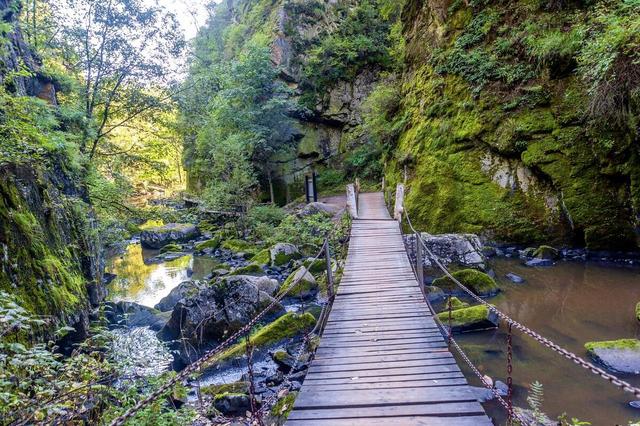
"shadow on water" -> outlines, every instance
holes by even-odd
[[[640,269],[590,263],[561,262],[550,268],[529,268],[512,259],[495,259],[493,265],[503,292],[489,301],[510,316],[580,356],[588,358],[583,346],[586,341],[640,337],[640,325],[634,316],[635,304],[640,301]],[[527,407],[526,398],[529,384],[537,380],[544,385],[544,410],[552,419],[566,412],[569,418],[575,417],[595,425],[626,425],[630,421],[640,419],[640,411],[627,405],[634,397],[516,331],[513,338],[515,399],[516,406]],[[457,339],[482,373],[495,379],[506,381],[506,328],[502,326],[499,330],[459,335]],[[504,423],[504,411],[492,402],[487,408],[500,425]],[[524,284],[514,285],[504,277],[507,272],[516,273],[527,280]],[[640,386],[640,376],[622,376],[635,386]],[[473,374],[465,371],[470,378]]]

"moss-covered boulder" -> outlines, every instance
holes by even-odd
[[[495,280],[485,273],[474,269],[462,269],[451,274],[455,278],[477,295],[484,297],[488,297],[497,294],[500,290]],[[447,276],[442,277],[434,280],[432,284],[440,288],[446,293],[461,295],[467,294],[462,289]]]
[[[302,266],[290,274],[283,284],[280,290],[280,293],[287,292],[287,296],[292,297],[297,297],[305,299],[313,298],[319,292],[319,286],[313,275],[303,266]],[[290,289],[293,284],[295,286]]]
[[[160,253],[176,252],[180,252],[182,251],[182,247],[180,245],[173,243],[171,243],[164,246],[160,249]]]
[[[220,246],[221,242],[221,238],[219,236],[215,236],[210,239],[202,242],[197,243],[194,247],[197,252],[205,252],[203,251],[208,250],[212,251],[216,249]]]
[[[315,325],[316,321],[314,317],[309,313],[300,314],[292,313],[287,313],[277,319],[273,322],[259,329],[250,336],[250,344],[256,347],[267,347],[275,344],[285,339],[294,337],[312,329]],[[221,360],[240,355],[244,353],[246,346],[246,342],[242,341],[233,346],[226,351],[222,353],[218,359]]]
[[[452,296],[452,297],[444,301],[444,304],[442,310],[444,311],[448,311],[449,302],[451,305],[452,310],[455,310],[465,308],[469,306],[469,304],[460,300],[460,299],[454,296]]]
[[[224,415],[233,416],[244,415],[247,411],[251,409],[251,401],[249,395],[242,393],[225,393],[214,396],[214,408]]]
[[[249,389],[249,382],[245,381],[240,381],[236,382],[214,385],[210,385],[201,387],[200,390],[203,394],[215,397],[215,396],[227,393],[248,393]]]
[[[266,266],[271,264],[271,259],[270,250],[268,249],[264,249],[256,253],[252,258],[252,263],[256,263],[257,264]]]
[[[639,301],[636,305],[635,310],[635,316],[638,321],[640,321],[640,303]]]
[[[229,274],[232,275],[244,275],[257,276],[261,276],[265,275],[265,271],[263,270],[262,266],[256,263],[251,263],[243,267],[239,267]]]
[[[275,424],[284,424],[293,408],[294,403],[298,393],[296,392],[291,392],[286,395],[278,400],[277,402],[272,408],[270,412],[270,416],[275,422]]]
[[[282,266],[288,264],[292,260],[299,259],[301,255],[298,248],[294,245],[289,243],[277,243],[270,249],[270,253],[272,264],[276,266]]]
[[[273,360],[277,363],[280,369],[286,373],[290,371],[295,364],[295,358],[284,349],[280,349],[275,352],[271,355]]]
[[[584,346],[588,353],[594,360],[613,372],[632,374],[640,374],[640,340],[636,339],[618,339],[620,340],[587,342]]]
[[[542,245],[537,248],[533,254],[533,257],[541,259],[555,260],[559,258],[559,251],[551,246],[546,245]]]
[[[318,274],[326,272],[326,261],[323,257],[315,260],[313,258],[309,258],[304,260],[302,265],[307,268],[307,270],[313,274]]]
[[[498,317],[494,312],[490,311],[488,307],[484,305],[479,305],[452,310],[451,315],[452,320],[451,325],[453,332],[465,332],[495,328],[498,326]],[[449,314],[447,310],[438,314],[438,317],[447,327],[449,323]]]
[[[237,239],[228,239],[223,242],[221,246],[225,249],[233,252],[239,254],[244,254],[246,258],[251,258],[261,250],[253,244],[243,240]]]
[[[151,249],[159,249],[168,244],[173,242],[174,243],[186,242],[198,237],[200,233],[197,227],[193,224],[177,223],[172,223],[162,226],[149,228],[142,231],[140,238],[142,246]]]

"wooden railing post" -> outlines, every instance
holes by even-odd
[[[329,240],[327,239],[325,242],[325,256],[327,275],[327,280],[328,296],[331,301],[334,295],[334,283],[332,271],[331,257]]]
[[[353,220],[358,218],[357,201],[357,195],[355,187],[352,183],[346,186],[347,200],[346,202],[347,206],[347,210]]]
[[[395,200],[394,213],[394,219],[400,222],[402,221],[402,216],[404,209],[404,184],[398,184],[396,190]]]
[[[423,257],[422,251],[421,236],[422,235],[418,232],[415,233],[416,243],[416,270],[417,278],[421,288],[423,287],[424,283]]]

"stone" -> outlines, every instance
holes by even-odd
[[[476,400],[481,403],[485,403],[494,399],[495,399],[495,394],[489,389],[485,387],[477,386],[469,386],[469,387]]]
[[[508,273],[504,276],[512,282],[518,284],[524,283],[526,281],[522,277],[514,273]]]
[[[261,265],[254,263],[249,264],[238,268],[232,271],[230,275],[247,275],[260,276],[265,275],[265,271],[263,269]]]
[[[279,367],[283,372],[287,373],[294,367],[295,363],[295,358],[289,354],[286,350],[281,349],[275,352],[271,355],[272,359],[277,363]]]
[[[300,253],[298,249],[295,245],[288,243],[276,243],[270,250],[270,255],[272,264],[276,266],[281,266],[287,264],[292,260],[300,258]]]
[[[313,274],[318,274],[322,273],[326,271],[326,260],[323,258],[319,258],[313,261],[313,258],[309,258],[304,260],[302,264],[305,267]]]
[[[452,273],[452,276],[477,295],[483,297],[495,296],[500,290],[495,280],[483,272],[473,269],[464,269]],[[433,281],[433,285],[441,288],[446,292],[457,295],[464,295],[467,293],[463,290],[447,276],[443,276]]]
[[[186,281],[181,283],[176,287],[171,290],[169,294],[160,300],[154,307],[156,309],[163,312],[171,311],[177,303],[191,292],[197,291],[197,286],[195,282],[191,281]]]
[[[536,248],[532,247],[527,247],[519,253],[521,258],[530,258],[534,257],[535,251],[536,253]]]
[[[318,293],[319,287],[313,275],[303,266],[302,266],[290,274],[283,284],[280,290],[280,293],[288,291],[287,296],[290,297],[298,297],[304,299],[311,299]],[[290,290],[288,289],[296,281],[295,287]]]
[[[307,204],[299,211],[298,216],[307,216],[320,213],[325,214],[330,216],[334,216],[341,212],[343,209],[338,206],[330,204],[319,202],[312,202]]]
[[[197,238],[200,234],[198,228],[192,224],[187,224],[171,223],[163,226],[150,228],[143,231],[140,236],[140,240],[143,247],[151,249],[159,249],[168,244],[174,242],[174,243],[185,242]]]
[[[635,316],[638,321],[640,321],[640,303],[639,301],[636,305],[635,310]]]
[[[443,290],[438,287],[432,286],[426,286],[425,289],[427,298],[431,304],[432,303],[443,299],[447,297],[446,296]]]
[[[542,245],[533,253],[533,257],[540,259],[546,259],[553,260],[558,259],[560,254],[558,250],[550,246]]]
[[[182,251],[182,247],[180,245],[173,243],[171,243],[164,246],[160,249],[160,253],[180,252]]]
[[[496,313],[489,310],[487,306],[483,305],[475,305],[477,306],[467,307],[451,311],[451,327],[453,332],[465,332],[497,328],[498,324],[498,318]],[[438,317],[447,327],[449,322],[449,314],[447,310],[438,314]]]
[[[278,280],[270,278],[265,276],[261,276],[256,278],[253,282],[256,287],[261,291],[271,296],[277,293],[280,286]]]
[[[214,399],[214,408],[225,415],[235,416],[244,415],[247,411],[251,409],[251,402],[249,396],[245,394],[235,393],[224,393],[226,394],[217,395]]]
[[[423,233],[421,235],[422,240],[429,249],[438,259],[443,265],[455,264],[472,267],[484,270],[486,266],[486,259],[482,251],[483,247],[478,236],[474,234],[446,234],[434,235]],[[432,267],[431,261],[425,255],[424,267]],[[415,247],[415,236],[411,236],[407,237],[411,240],[411,247]]]
[[[208,250],[212,251],[216,249],[220,246],[221,240],[220,236],[216,236],[208,240],[200,242],[195,244],[194,248],[196,252],[205,252],[203,251]]]
[[[442,310],[448,312],[448,309],[449,303],[451,303],[451,310],[455,310],[468,307],[470,305],[467,303],[462,301],[458,298],[454,296],[452,296],[452,297],[445,300]]]
[[[155,331],[162,329],[169,320],[169,315],[155,309],[132,302],[121,301],[119,302],[105,302],[105,317],[109,324],[119,326],[125,325],[129,327],[148,327]]]
[[[508,393],[508,385],[500,380],[496,380],[494,384],[494,387],[498,392],[500,396],[506,396]]]
[[[554,262],[549,259],[545,259],[535,258],[525,262],[526,267],[527,266],[534,267],[546,267],[553,266]]]
[[[640,409],[640,400],[629,401],[629,406],[636,409]]]
[[[224,241],[220,246],[225,249],[235,253],[242,256],[240,257],[250,258],[259,252],[258,247],[248,242],[242,240],[236,239],[229,239]]]
[[[640,340],[636,339],[618,339],[620,340],[604,341],[588,342],[584,345],[587,352],[594,360],[602,365],[607,369],[614,372],[640,375]]]

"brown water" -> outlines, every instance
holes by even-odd
[[[522,266],[520,260],[498,259],[492,262],[503,291],[501,295],[490,300],[499,309],[558,344],[583,357],[588,357],[583,346],[586,341],[640,337],[640,325],[634,316],[635,304],[640,301],[640,269],[601,265],[593,263],[579,263],[561,262],[552,268],[531,268]],[[527,407],[526,398],[529,384],[537,380],[544,385],[544,411],[554,419],[563,413],[595,425],[624,425],[640,419],[640,410],[627,406],[632,396],[571,362],[516,331],[514,335],[514,367],[515,401],[518,406]],[[465,334],[457,337],[466,352],[483,373],[495,379],[505,381],[506,372],[505,349],[506,329],[502,328],[495,331]],[[514,285],[503,276],[509,272],[516,273],[527,280],[525,284]],[[502,410],[497,408],[489,410],[499,424],[504,424]],[[623,377],[635,386],[640,386],[640,376]]]

